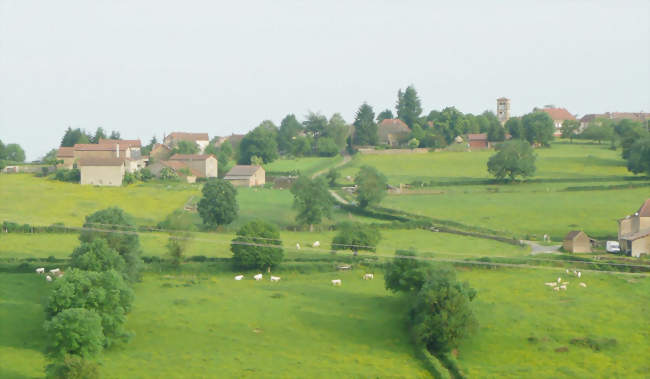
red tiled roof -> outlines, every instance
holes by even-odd
[[[104,143],[106,144],[75,144],[74,149],[76,151],[114,151],[116,148],[116,144]],[[119,150],[124,152],[127,148],[127,145],[119,145]]]
[[[79,159],[78,163],[80,167],[89,166],[119,166],[124,164],[124,159],[118,158],[86,158],[84,159]]]
[[[398,119],[384,119],[379,123],[378,128],[385,128],[390,130],[390,132],[398,132],[402,131],[406,132],[410,132],[409,128],[402,120]]]
[[[468,141],[485,141],[488,139],[487,134],[488,133],[480,133],[478,134],[469,134],[467,135],[468,139]]]
[[[650,217],[650,199],[647,199],[637,212],[638,213],[640,217]]]
[[[69,158],[74,157],[74,147],[60,147],[58,150],[57,154],[57,158]]]
[[[180,161],[187,160],[206,160],[211,157],[215,158],[214,157],[214,156],[210,154],[175,154],[168,159],[170,160],[176,160]]]
[[[126,140],[104,139],[100,139],[98,144],[112,144],[119,143],[121,147],[123,145],[124,145],[128,147],[141,147],[141,142],[139,139],[135,140]]]
[[[197,141],[199,140],[204,141],[209,140],[209,138],[208,133],[197,133],[177,132],[173,132],[168,135],[166,139],[171,138],[175,140],[193,141]]]
[[[540,111],[546,112],[554,121],[575,120],[577,119],[564,108],[544,108]]]

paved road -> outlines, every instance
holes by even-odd
[[[532,241],[521,240],[520,242],[527,245],[531,247],[531,253],[532,255],[541,254],[549,254],[557,252],[561,247],[561,245],[552,245],[550,246],[542,245]]]

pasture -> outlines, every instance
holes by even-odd
[[[397,249],[417,249],[422,256],[433,257],[456,258],[461,259],[471,257],[502,257],[523,256],[529,254],[529,249],[491,240],[416,229],[408,230],[389,230],[380,230],[383,236],[376,250],[377,255],[393,255]],[[74,233],[62,234],[54,234],[42,233],[38,234],[0,233],[0,259],[15,258],[19,259],[36,258],[44,259],[51,256],[58,258],[68,258],[72,252],[79,244],[78,235]],[[302,232],[282,231],[281,235],[286,256],[291,259],[301,257],[328,254],[335,232]],[[224,258],[231,257],[230,242],[235,237],[235,233],[206,233],[199,232],[190,234],[194,239],[187,243],[186,257],[201,256],[212,258]],[[140,233],[140,240],[143,256],[163,257],[168,254],[166,246],[169,236],[165,233]],[[312,249],[311,245],[317,240],[322,245],[317,249]],[[300,244],[301,250],[296,249],[296,244]]]
[[[126,326],[136,334],[131,342],[106,351],[99,360],[101,372],[108,378],[130,377],[197,377],[208,376],[317,377],[427,377],[427,372],[416,358],[405,328],[404,299],[385,291],[381,274],[375,271],[375,281],[361,281],[362,271],[301,274],[282,271],[280,283],[251,280],[252,272],[246,272],[244,281],[233,281],[234,273],[208,274],[145,274],[144,280],[135,286],[136,300]],[[458,362],[469,377],[642,377],[650,368],[642,352],[648,349],[648,338],[650,277],[585,272],[580,281],[587,282],[588,288],[579,287],[577,278],[565,275],[563,269],[460,269],[458,278],[469,281],[479,292],[473,306],[480,323],[477,333],[463,341],[458,351]],[[35,274],[5,274],[0,277],[0,323],[11,327],[1,330],[0,361],[4,376],[19,377],[42,377],[44,337],[41,327],[43,319],[42,302],[47,293],[46,281]],[[570,282],[569,290],[557,293],[542,284],[559,276]],[[342,278],[342,287],[331,287],[330,279]],[[586,337],[597,343],[591,347],[581,343]]]
[[[265,164],[264,167],[268,174],[279,173],[286,173],[294,171],[299,171],[301,175],[310,176],[319,171],[334,165],[342,160],[341,155],[333,157],[307,157],[288,159],[286,158],[278,159],[270,163]]]

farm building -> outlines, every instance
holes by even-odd
[[[122,158],[82,158],[78,160],[81,175],[80,182],[83,185],[118,186],[122,185],[122,181],[125,173],[125,160]]]
[[[408,137],[411,131],[409,127],[400,119],[383,119],[378,126],[378,143],[394,147],[405,141]]]
[[[570,231],[565,238],[562,246],[565,251],[575,253],[590,253],[592,240],[582,231]]]
[[[564,108],[546,107],[538,110],[536,107],[535,111],[541,111],[546,113],[550,116],[553,121],[556,130],[554,134],[556,136],[561,135],[560,129],[562,124],[565,120],[576,120],[576,118]]]
[[[265,170],[261,166],[245,165],[236,165],[226,175],[223,179],[230,181],[235,186],[247,186],[245,187],[261,186],[265,184]]]
[[[584,116],[580,120],[580,131],[584,130],[589,124],[597,119],[607,119],[617,121],[621,120],[626,119],[638,122],[645,124],[650,118],[650,113],[638,112],[607,112],[602,114],[588,114]]]
[[[4,173],[16,173],[20,172],[20,167],[18,166],[7,166],[1,171]]]
[[[169,161],[174,161],[181,162],[197,172],[199,178],[216,178],[218,175],[218,160],[212,155],[186,154],[176,154],[169,158]]]
[[[195,133],[177,132],[173,132],[165,137],[163,141],[164,144],[172,148],[176,146],[180,141],[185,141],[194,142],[198,147],[201,154],[209,144],[209,138],[208,133]]]
[[[164,168],[169,168],[172,172],[176,173],[179,177],[183,179],[188,183],[195,183],[198,176],[199,177],[204,177],[200,172],[189,166],[183,162],[179,161],[157,161],[147,167],[151,172],[154,176],[160,178],[162,172]]]
[[[57,167],[58,168],[72,169],[74,165],[75,159],[74,151],[74,147],[59,147],[56,157],[57,159],[62,161],[62,163],[58,164]]]
[[[490,142],[488,140],[487,133],[481,133],[479,134],[469,134],[467,135],[467,139],[470,149],[483,149],[490,148],[491,146]]]
[[[634,257],[639,257],[643,254],[650,254],[650,199],[647,199],[637,212],[622,219],[618,220],[619,226],[618,237],[621,251],[629,254]]]
[[[155,144],[152,149],[149,155],[153,159],[157,161],[158,160],[167,160],[171,155],[172,149],[166,145],[162,144]]]

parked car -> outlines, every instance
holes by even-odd
[[[606,244],[606,248],[607,252],[614,253],[619,253],[620,251],[620,245],[618,241],[607,241]]]

